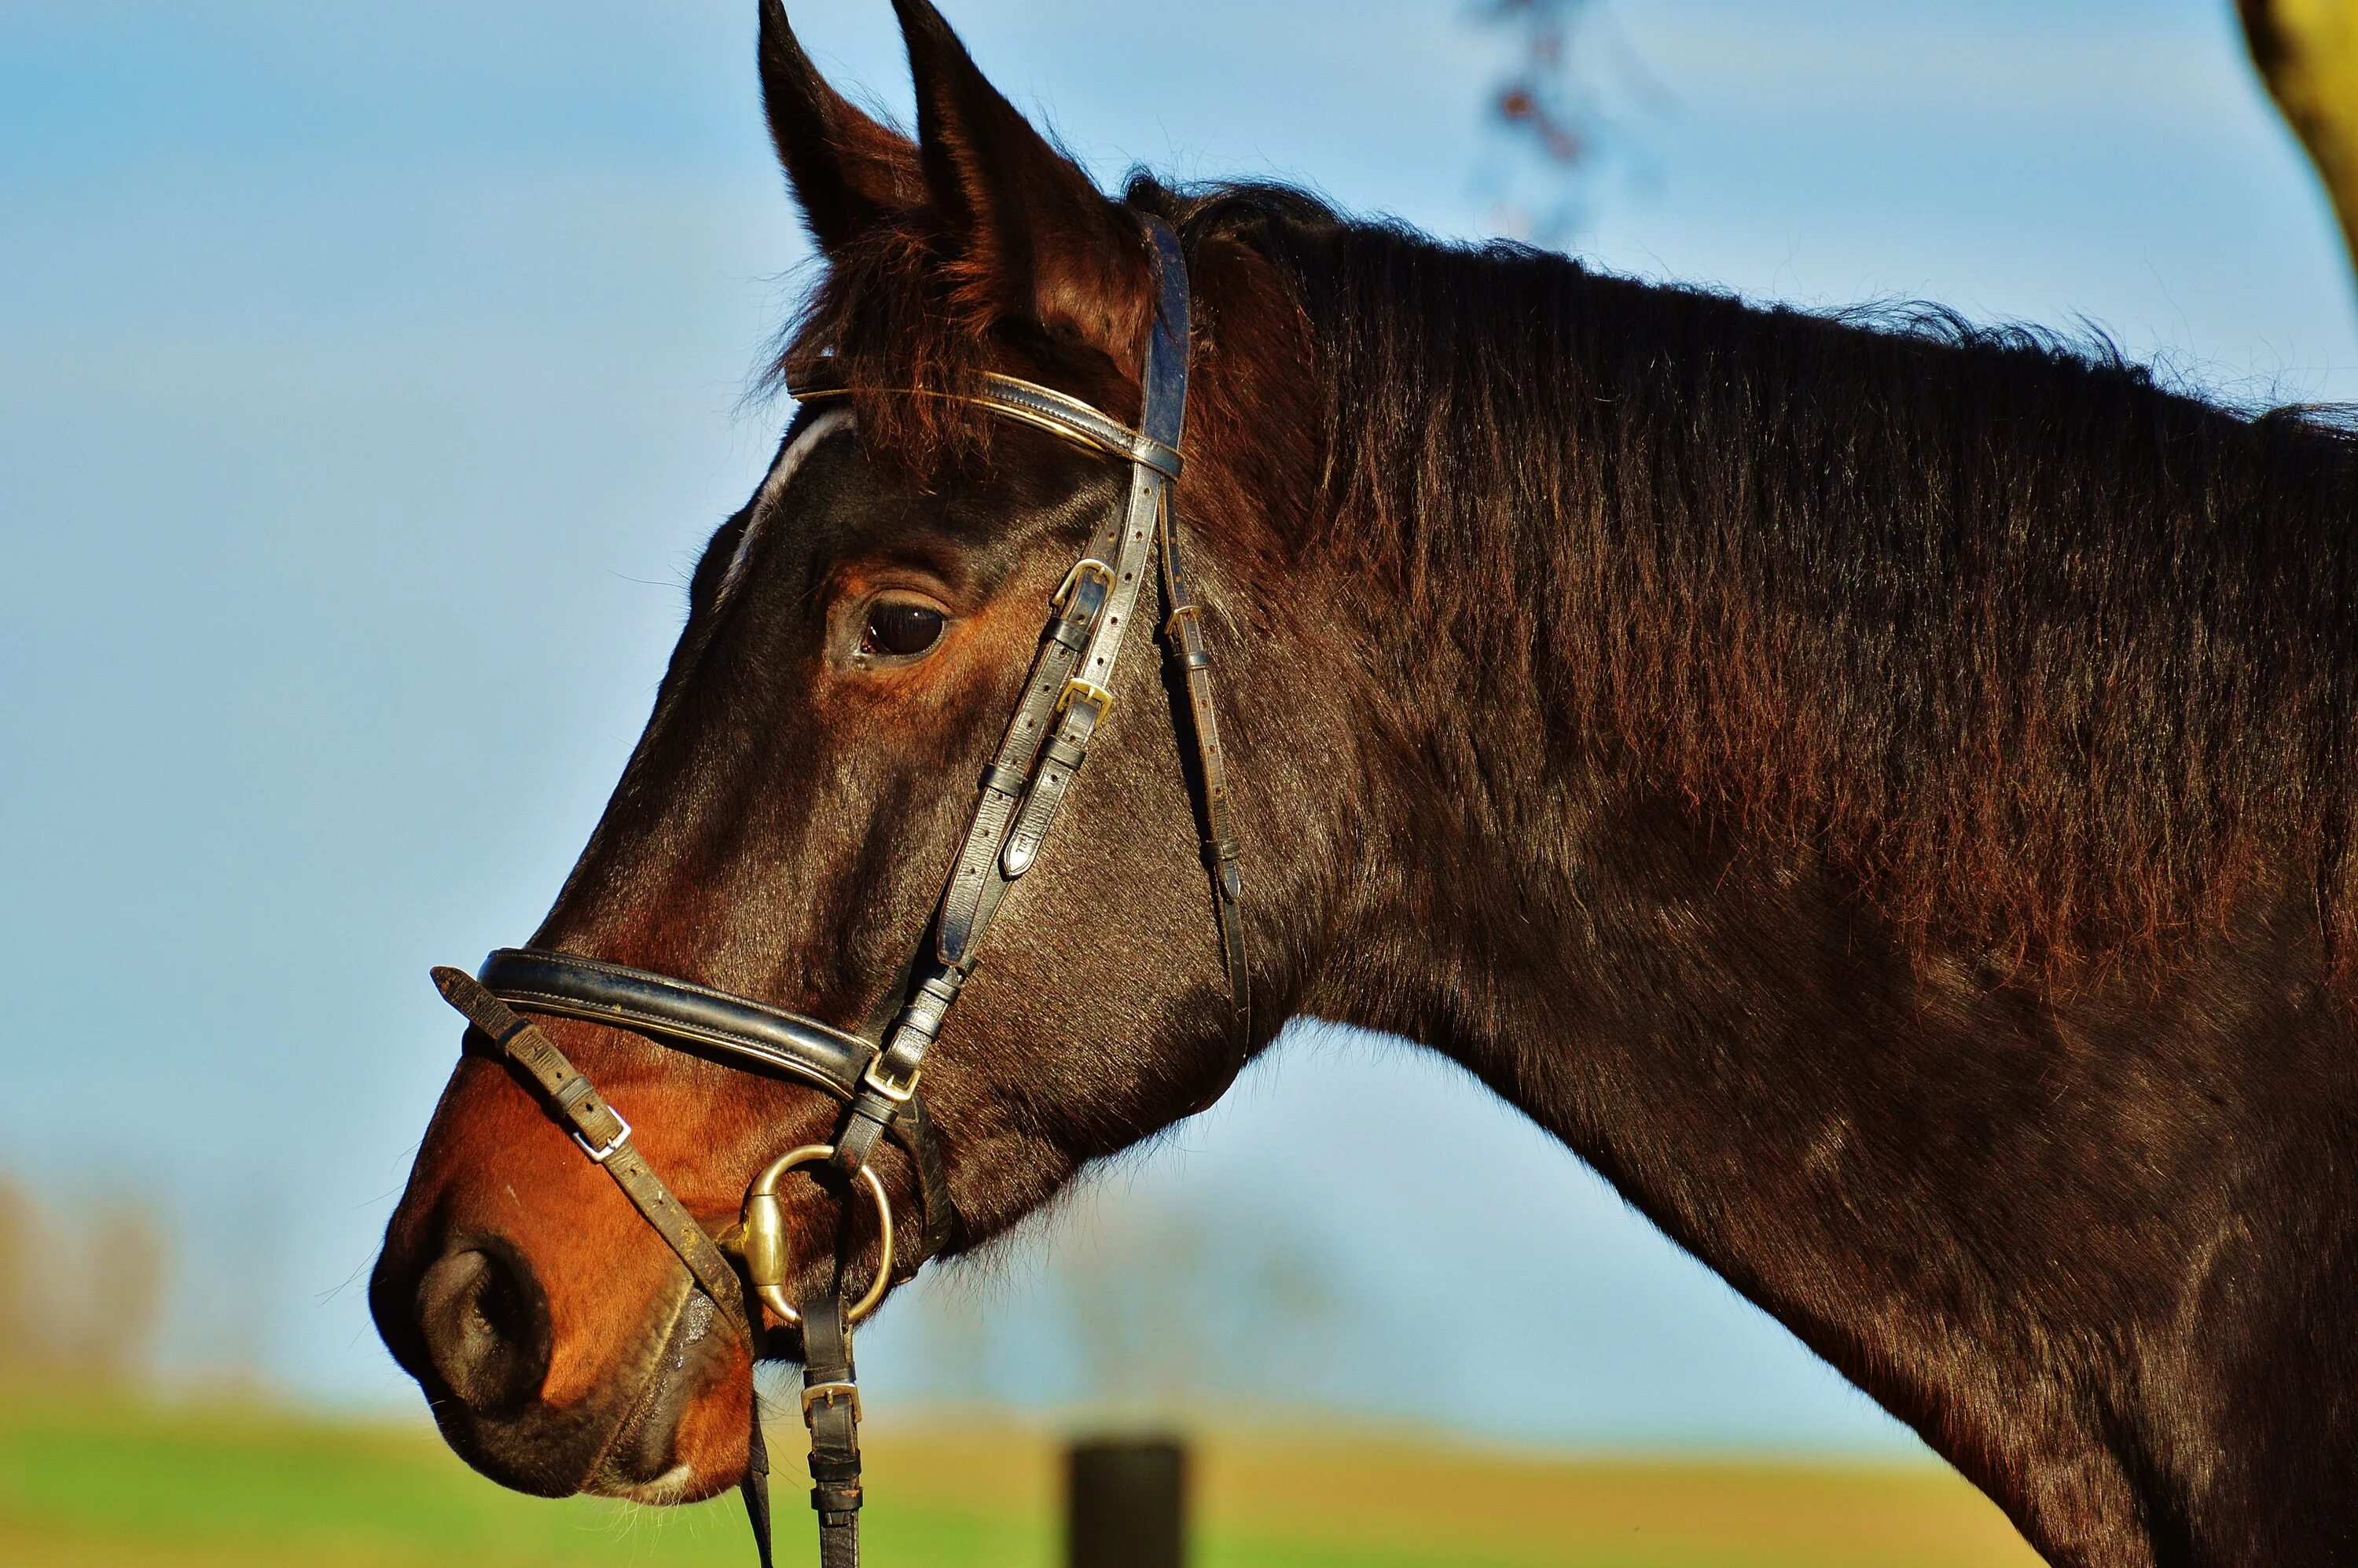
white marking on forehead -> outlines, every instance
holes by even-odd
[[[852,425],[852,410],[839,406],[820,412],[778,457],[754,499],[748,521],[716,594],[716,601],[726,597],[742,574],[758,534],[764,521],[771,515],[789,482],[821,440]]]

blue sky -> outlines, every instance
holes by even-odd
[[[586,835],[646,711],[697,546],[750,490],[783,414],[743,396],[806,256],[760,127],[747,4],[146,5],[12,0],[0,17],[0,658],[8,695],[0,741],[0,1147],[66,1191],[156,1194],[184,1236],[178,1357],[253,1356],[288,1387],[324,1400],[400,1402],[356,1287],[449,1065],[456,1036],[423,971],[527,934]],[[2309,174],[2247,75],[2225,0],[1887,4],[1609,0],[1603,30],[1618,127],[1571,243],[1606,266],[1817,305],[1924,297],[1986,317],[2093,324],[2188,381],[2240,399],[2358,397],[2357,297]],[[1765,1320],[1648,1231],[1569,1156],[1411,1048],[1332,1036],[1291,1040],[1223,1105],[1100,1185],[1110,1212],[1205,1215],[1314,1262],[1334,1302],[1318,1392],[1376,1411],[1400,1409],[1399,1336],[1444,1308],[1466,1322],[1464,1418],[1497,1433],[1583,1441],[1845,1447],[1898,1445],[1892,1427]],[[1506,159],[1476,110],[1504,53],[1455,0],[1196,0],[1175,28],[1167,0],[953,0],[948,8],[987,70],[1109,179],[1137,160],[1181,178],[1280,174],[1450,234],[1490,232]],[[941,1394],[942,1323],[974,1322],[1011,1357],[1054,1358],[1036,1325],[1087,1225],[1044,1230],[880,1324],[864,1363],[889,1392]],[[838,80],[897,108],[907,93],[884,0],[796,7],[797,26]],[[1446,1172],[1403,1163],[1397,1152],[1438,1126],[1476,1155]]]

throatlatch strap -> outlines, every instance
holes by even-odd
[[[1232,1000],[1232,1040],[1239,1063],[1250,1046],[1250,984],[1241,903],[1241,845],[1235,827],[1216,710],[1212,655],[1200,609],[1184,573],[1176,511],[1166,503],[1160,532],[1160,562],[1167,619],[1164,629],[1166,660],[1177,670],[1184,697],[1184,733],[1192,743],[1195,765],[1190,781],[1195,799],[1203,857],[1210,880]]]

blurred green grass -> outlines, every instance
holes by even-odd
[[[1638,1461],[1421,1445],[1332,1433],[1253,1433],[1198,1443],[1195,1461],[1197,1568],[2014,1568],[2037,1562],[1993,1507],[1953,1475],[1926,1465]],[[0,1563],[64,1568],[207,1568],[230,1563],[314,1568],[395,1568],[460,1562],[512,1568],[595,1561],[602,1565],[744,1564],[751,1554],[733,1500],[664,1511],[590,1499],[547,1502],[510,1494],[472,1475],[431,1433],[403,1423],[341,1420],[232,1400],[161,1405],[53,1391],[0,1393]],[[1016,1426],[945,1425],[882,1431],[870,1441],[869,1558],[882,1568],[1050,1568],[1059,1562],[1056,1445],[1046,1433]],[[781,1561],[795,1563],[809,1551],[793,1433],[777,1430]]]

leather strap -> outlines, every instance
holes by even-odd
[[[475,1027],[470,1044],[479,1034],[498,1056],[521,1067],[541,1091],[546,1104],[594,1162],[600,1164],[687,1268],[697,1283],[747,1339],[749,1348],[758,1344],[750,1321],[741,1315],[742,1286],[735,1269],[631,1143],[631,1129],[546,1035],[462,970],[446,966],[434,968],[432,977],[442,996]]]
[[[1211,653],[1201,612],[1184,572],[1175,511],[1166,510],[1161,531],[1160,561],[1167,618],[1163,630],[1165,656],[1178,676],[1183,708],[1182,731],[1191,744],[1194,764],[1189,780],[1197,812],[1202,854],[1208,873],[1230,989],[1232,1044],[1238,1067],[1250,1047],[1250,984],[1241,900],[1241,849],[1229,797],[1226,758],[1218,733]]]
[[[1010,881],[1021,877],[1035,860],[1065,792],[1086,761],[1088,743],[1112,707],[1111,695],[1097,688],[1068,688],[1057,712],[1058,722],[1051,733],[1001,859],[1002,872]]]
[[[896,1126],[903,1108],[921,1106],[916,1082],[924,1055],[936,1036],[966,979],[964,970],[944,966],[929,971],[914,989],[889,1040],[865,1074],[838,1127],[831,1165],[848,1179],[867,1161],[879,1136]]]
[[[860,1401],[848,1325],[839,1282],[819,1300],[802,1307],[805,1361],[802,1411],[811,1439],[808,1466],[813,1481],[811,1503],[818,1517],[821,1568],[859,1568],[859,1513],[863,1498],[858,1431]]]
[[[860,1091],[863,1074],[881,1054],[871,1041],[755,1001],[664,976],[577,955],[541,949],[499,949],[487,957],[477,975],[483,988],[517,1011],[596,1022],[751,1069],[792,1076],[850,1103]],[[908,1273],[955,1244],[960,1227],[937,1135],[921,1099],[891,1123],[892,1135],[909,1153],[917,1174],[924,1221],[924,1246],[901,1265]]]
[[[1170,226],[1151,215],[1143,220],[1151,245],[1159,307],[1147,348],[1140,430],[1132,434],[1061,394],[1023,402],[1025,422],[1048,424],[1078,443],[1115,453],[1130,461],[1130,483],[1124,500],[1095,534],[1067,582],[1076,588],[1092,562],[1110,569],[1110,579],[1071,674],[1057,681],[1071,651],[1070,639],[1052,624],[1001,743],[941,901],[935,927],[936,975],[914,996],[849,1108],[831,1163],[846,1176],[856,1171],[914,1093],[925,1054],[968,973],[1006,890],[1034,863],[1061,801],[1110,706],[1112,679],[1163,524],[1184,430],[1191,307],[1184,251]],[[996,378],[980,404],[1000,407],[1006,378]],[[1057,722],[1051,731],[1039,710],[1044,701]],[[1076,406],[1092,417],[1066,419]],[[1107,440],[1109,425],[1121,438]]]
[[[613,1025],[724,1060],[730,1065],[798,1078],[847,1099],[876,1048],[868,1039],[743,998],[663,975],[556,950],[502,948],[488,955],[476,975],[484,987],[519,1011]]]
[[[934,396],[974,404],[1102,453],[1154,468],[1176,482],[1184,465],[1174,443],[1169,445],[1148,433],[1132,431],[1083,401],[1041,384],[997,373],[985,373],[981,395],[969,396],[903,388],[902,395]],[[792,391],[797,402],[811,403],[848,397],[850,390],[836,383],[823,364]]]
[[[935,927],[935,957],[945,966],[970,967],[970,957],[1009,879],[996,871],[1001,842],[1032,776],[1059,701],[1103,615],[1114,579],[1110,558],[1087,554],[1071,569],[1022,696],[981,783],[981,795],[943,895]]]
[[[467,1048],[490,1050],[525,1071],[590,1159],[603,1166],[758,1355],[760,1308],[721,1251],[637,1153],[627,1123],[519,1010],[600,1022],[739,1065],[791,1076],[847,1101],[830,1163],[847,1177],[859,1173],[884,1135],[903,1143],[916,1164],[925,1213],[925,1245],[910,1270],[953,1241],[957,1224],[938,1144],[917,1088],[925,1057],[957,1000],[1006,890],[1035,864],[1071,784],[1109,714],[1114,673],[1146,579],[1160,567],[1165,651],[1183,691],[1188,770],[1232,994],[1238,1064],[1250,1043],[1249,976],[1241,911],[1240,858],[1216,717],[1209,646],[1184,568],[1172,490],[1182,471],[1190,319],[1185,255],[1169,225],[1144,215],[1158,296],[1135,432],[1065,393],[995,373],[970,402],[1129,463],[1130,483],[1059,589],[1022,697],[980,781],[978,805],[922,946],[862,1035],[665,976],[562,953],[503,948],[486,958],[480,981],[453,968],[434,970],[437,988],[473,1025]],[[805,1357],[804,1401],[823,1568],[859,1568],[860,1405],[838,1256],[833,1287],[801,1311]],[[756,1400],[741,1488],[763,1568],[772,1565],[767,1456]],[[802,401],[847,395],[838,384],[798,387]]]
[[[769,1489],[770,1466],[763,1427],[758,1382],[749,1388],[750,1414],[747,1465],[738,1487],[757,1548],[758,1568],[774,1568],[773,1523]],[[757,1320],[760,1305],[749,1296],[744,1308],[749,1321]]]

